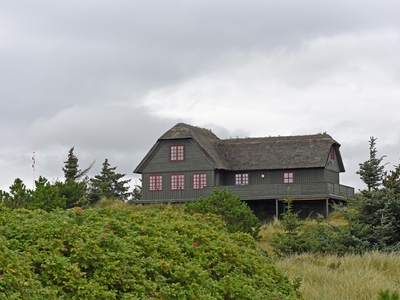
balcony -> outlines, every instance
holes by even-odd
[[[316,183],[304,183],[282,184],[251,185],[231,186],[218,186],[219,189],[226,189],[230,191],[235,195],[239,196],[243,200],[255,200],[278,199],[282,199],[290,197],[294,199],[303,200],[324,199],[331,198],[329,199],[343,200],[354,197],[354,188],[343,185],[324,182],[320,182]],[[204,197],[210,195],[215,187],[204,187]]]

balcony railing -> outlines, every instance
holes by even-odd
[[[318,183],[304,183],[282,184],[251,185],[229,186],[205,187],[204,192],[204,198],[211,194],[214,188],[222,189],[226,189],[230,191],[234,194],[240,196],[242,200],[274,199],[278,199],[290,197],[296,199],[305,199],[332,198],[342,200],[354,197],[354,188],[338,184],[322,182]]]

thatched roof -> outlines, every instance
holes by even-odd
[[[293,136],[277,137],[228,139],[221,140],[214,134],[210,130],[181,123],[179,123],[162,135],[135,171],[139,173],[148,158],[162,140],[168,140],[191,139],[206,156],[215,167],[216,169],[220,169],[236,171],[243,170],[263,170],[286,169],[308,168],[325,167],[328,159],[331,147],[335,148],[340,170],[345,171],[339,150],[340,144],[335,141],[330,135],[324,134]]]

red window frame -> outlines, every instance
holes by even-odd
[[[285,183],[294,183],[294,172],[292,171],[288,171],[290,172],[283,172],[282,175],[282,182]]]
[[[172,174],[171,177],[171,190],[182,190],[184,189],[185,181],[184,174]]]
[[[248,185],[249,183],[249,174],[247,173],[236,173],[235,176],[235,185]]]
[[[162,191],[162,175],[158,175],[159,174],[155,175],[149,175],[148,181],[148,185],[149,191]]]
[[[335,160],[335,150],[332,146],[331,148],[330,155],[330,159],[333,160]]]
[[[207,185],[207,174],[205,173],[195,173],[197,174],[193,174],[193,189],[195,190],[199,190],[205,188],[203,187]]]
[[[171,145],[170,148],[170,161],[183,161],[184,159],[184,145]]]

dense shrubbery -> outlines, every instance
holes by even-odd
[[[287,206],[286,211],[282,216],[282,219],[280,223],[282,230],[275,233],[270,242],[276,255],[281,256],[285,256],[304,253],[321,253],[325,254],[332,253],[338,253],[345,252],[340,244],[342,232],[338,227],[329,224],[321,217],[317,218],[314,222],[309,222],[312,220],[303,220],[298,217],[298,213],[292,212],[292,199],[286,199]]]
[[[349,199],[348,207],[337,207],[337,210],[346,221],[346,225],[336,226],[321,218],[313,221],[309,220],[300,220],[297,214],[292,212],[289,200],[287,210],[282,216],[281,224],[282,230],[277,232],[271,240],[270,244],[278,256],[283,256],[304,253],[312,253],[335,254],[342,255],[346,253],[362,253],[373,250],[378,250],[387,252],[400,250],[400,200],[398,195],[395,195],[384,189],[382,189],[372,192],[364,191],[353,199]]]
[[[213,193],[207,199],[201,198],[197,202],[190,203],[186,203],[185,206],[186,211],[190,212],[205,213],[210,213],[218,215],[227,223],[227,228],[229,232],[244,232],[249,234],[256,238],[258,237],[261,226],[261,223],[246,203],[241,201],[239,197],[233,195],[230,191],[214,189]]]
[[[301,297],[287,278],[278,271],[267,257],[259,251],[252,237],[244,233],[229,234],[223,222],[213,215],[191,215],[175,210],[170,207],[166,209],[154,208],[135,211],[129,208],[95,208],[83,210],[79,208],[63,211],[46,212],[42,210],[8,209],[0,204],[0,299],[215,299],[300,299]]]

